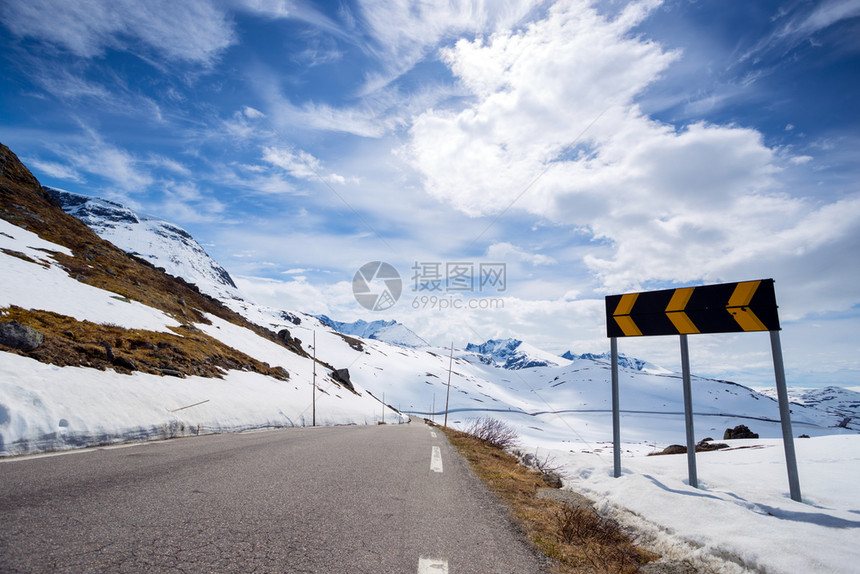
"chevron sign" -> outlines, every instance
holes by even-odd
[[[759,280],[606,296],[607,337],[646,336],[780,330],[773,279]]]

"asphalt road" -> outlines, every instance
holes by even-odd
[[[542,573],[541,563],[508,520],[506,508],[475,478],[443,434],[415,420],[408,426],[310,428],[200,437],[0,462],[0,572],[147,572],[434,573]]]

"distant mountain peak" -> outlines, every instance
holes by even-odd
[[[227,299],[241,299],[238,289],[227,271],[212,259],[192,236],[179,226],[159,218],[137,212],[117,202],[100,198],[90,197],[58,189],[43,188],[56,199],[65,212],[78,218],[102,238],[131,254],[146,260],[170,274],[194,284],[203,292],[213,297]]]
[[[514,370],[538,367],[557,366],[561,364],[557,356],[545,352],[515,338],[492,339],[480,344],[468,343],[465,350],[476,354],[483,363],[507,369]]]
[[[627,356],[619,353],[618,360],[619,367],[639,371],[656,372],[669,372],[664,369],[646,361],[636,358]],[[567,350],[561,357],[570,360],[586,359],[591,360],[609,362],[611,361],[611,355],[608,351],[600,354],[591,353],[577,354]]]
[[[400,346],[414,348],[429,347],[428,343],[404,325],[394,320],[378,320],[370,322],[360,319],[350,323],[340,322],[323,315],[316,315],[317,319],[341,334],[382,341]]]

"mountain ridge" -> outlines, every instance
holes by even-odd
[[[133,255],[145,259],[157,267],[163,268],[167,273],[196,285],[204,292],[216,298],[241,298],[239,291],[228,272],[208,255],[200,244],[184,229],[161,218],[137,212],[120,203],[102,198],[86,196],[57,188],[45,187],[46,191],[56,200],[64,211],[82,221],[100,237]]]
[[[509,370],[516,370],[552,366],[560,366],[569,363],[565,358],[559,361],[559,357],[543,351],[515,338],[490,339],[483,343],[477,344],[468,343],[464,351],[474,353],[483,364],[494,366]]]
[[[403,324],[395,320],[378,320],[370,322],[360,319],[350,323],[342,322],[334,320],[325,315],[314,315],[318,320],[341,334],[382,341],[396,345],[413,348],[426,347],[431,345]]]

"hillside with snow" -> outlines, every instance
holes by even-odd
[[[257,305],[229,287],[215,262],[193,247],[197,242],[157,218],[142,218],[121,205],[79,200],[79,214],[120,249],[108,244],[51,204],[24,166],[6,159],[0,179],[0,325],[17,322],[43,334],[43,342],[32,351],[0,344],[0,457],[129,441],[310,424],[315,400],[318,424],[370,424],[406,421],[397,410],[442,422],[447,402],[449,425],[462,428],[476,417],[490,414],[517,429],[523,451],[551,457],[564,469],[566,486],[589,495],[599,510],[638,530],[649,545],[668,557],[695,565],[701,572],[852,572],[860,557],[856,544],[860,494],[860,435],[854,422],[860,394],[833,387],[794,393],[792,409],[793,434],[812,437],[796,440],[804,504],[788,499],[777,402],[770,395],[737,383],[692,377],[695,439],[721,439],[725,430],[744,423],[762,438],[728,441],[729,449],[698,454],[700,489],[686,482],[686,456],[645,456],[685,440],[681,376],[631,356],[620,364],[622,478],[613,478],[609,363],[606,355],[552,355],[516,339],[492,340],[456,349],[432,347],[396,321],[340,323],[329,318]],[[333,375],[337,369],[348,369],[348,382]],[[154,267],[162,267],[184,280],[174,280]],[[188,287],[218,297],[220,304]],[[130,251],[151,265],[126,257]]]
[[[296,344],[253,325],[184,281],[131,257],[93,233],[77,219],[64,213],[8,148],[2,147],[3,173],[0,177],[0,270],[0,457],[121,442],[260,428],[310,425],[315,401],[318,424],[375,424],[385,416],[390,423],[407,419],[393,412],[383,413],[383,404],[359,386],[334,375],[333,368],[323,361],[317,363]],[[166,244],[173,256],[192,244],[188,237],[162,233],[169,225],[140,226],[135,232],[149,249]],[[154,233],[164,242],[148,240]],[[23,331],[29,340],[14,337]]]
[[[208,256],[204,249],[188,232],[176,225],[156,217],[138,213],[123,205],[109,200],[89,197],[54,188],[45,188],[59,203],[65,212],[78,218],[102,238],[131,254],[145,259],[157,267],[163,268],[168,274],[182,278],[197,286],[205,293],[217,298],[239,298],[239,292],[228,272]]]

